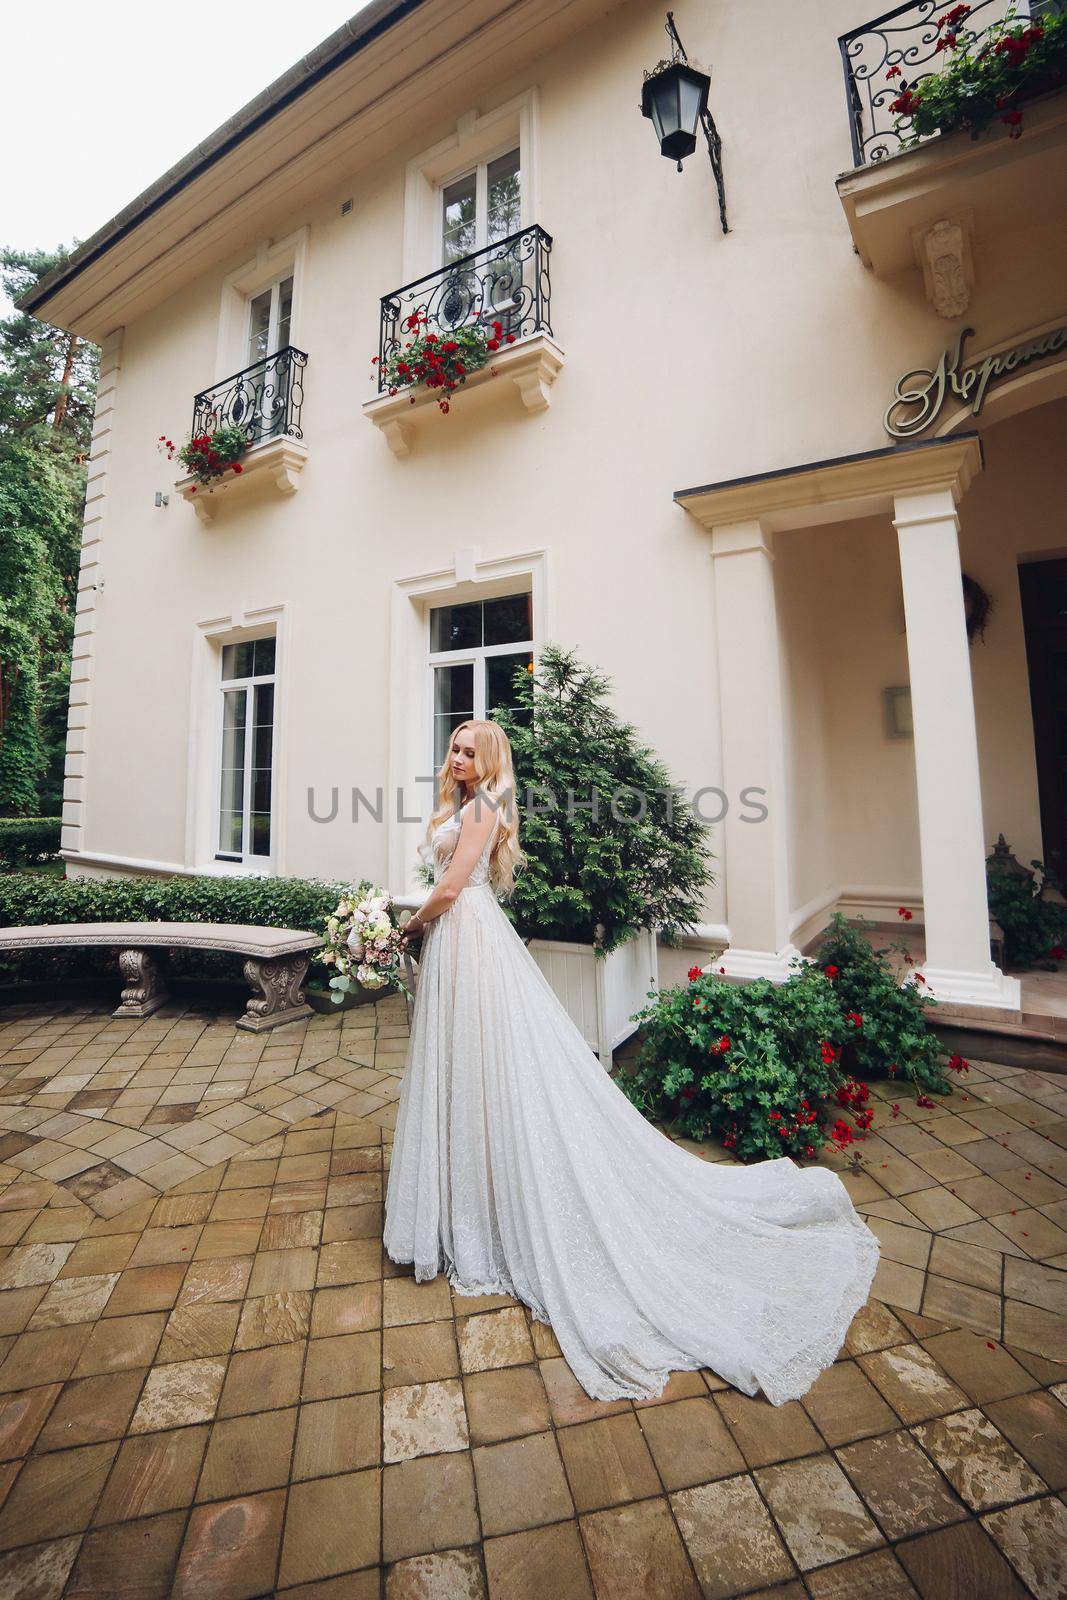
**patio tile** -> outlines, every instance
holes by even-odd
[[[1004,1289],[1005,1295],[1043,1308],[1067,1318],[1067,1272],[1036,1262],[1007,1257],[1004,1264]]]
[[[211,1355],[227,1354],[233,1346],[241,1308],[235,1303],[201,1303],[183,1306],[171,1313],[155,1360],[161,1363],[177,1360],[189,1360]]]
[[[549,1526],[486,1540],[483,1549],[489,1588],[489,1600],[542,1600],[550,1594],[553,1600],[594,1600],[576,1523],[564,1522]],[[457,1600],[468,1600],[462,1588],[442,1590],[441,1600],[451,1600],[454,1592]],[[469,1591],[471,1600],[479,1600],[483,1591],[473,1586]],[[412,1589],[411,1600],[423,1600],[422,1592]],[[398,1590],[395,1600],[408,1600],[405,1591]],[[387,1583],[386,1600],[395,1599]],[[425,1600],[437,1600],[430,1589]]]
[[[381,1387],[381,1335],[377,1331],[313,1340],[308,1345],[301,1396],[305,1401],[337,1397],[346,1394],[375,1390]]]
[[[877,1550],[872,1553],[808,1572],[805,1577],[812,1600],[916,1600],[916,1590],[893,1553],[887,1550]],[[779,1593],[775,1600],[785,1600]]]
[[[872,1298],[854,1317],[845,1339],[845,1348],[852,1356],[909,1342],[909,1332],[888,1307]]]
[[[383,1402],[383,1443],[384,1459],[387,1463],[406,1460],[414,1457],[466,1449],[469,1441],[462,1385],[457,1378],[440,1381],[391,1388],[385,1391]]]
[[[822,1439],[798,1401],[794,1401],[775,1407],[761,1397],[749,1397],[734,1391],[726,1391],[715,1396],[714,1400],[751,1469],[815,1452],[824,1448]]]
[[[0,1556],[0,1594],[9,1595],[15,1600],[59,1600],[79,1550],[80,1536],[76,1536],[21,1548]]]
[[[382,1481],[382,1556],[386,1563],[430,1551],[448,1549],[476,1543],[480,1534],[471,1457],[467,1451],[419,1458],[384,1467]]]
[[[84,1378],[65,1386],[38,1439],[37,1452],[121,1438],[125,1432],[139,1397],[146,1372],[141,1368]]]
[[[992,1513],[982,1518],[982,1524],[992,1536],[1017,1572],[1039,1600],[1060,1600],[1067,1591],[1067,1508],[1057,1497],[1048,1497]]]
[[[874,1513],[889,1539],[897,1539],[962,1519],[967,1515],[966,1509],[906,1430],[862,1441],[837,1451],[837,1458],[868,1507]]]
[[[895,1552],[923,1600],[946,1600],[950,1596],[980,1596],[982,1600],[1027,1600],[1027,1592],[993,1542],[979,1525],[972,1521],[924,1535],[896,1546]]]
[[[191,1503],[208,1438],[209,1427],[202,1425],[127,1439],[121,1447],[93,1520],[96,1525],[125,1521],[187,1507]]]
[[[554,1423],[558,1427],[630,1410],[630,1402],[626,1400],[603,1401],[591,1399],[581,1387],[565,1360],[560,1356],[539,1361],[540,1373],[548,1399]]]
[[[0,1461],[14,1460],[28,1454],[51,1411],[62,1387],[57,1383],[25,1390],[17,1393],[0,1396]]]
[[[442,1276],[429,1282],[417,1283],[410,1277],[393,1277],[386,1279],[383,1285],[383,1324],[388,1327],[452,1317],[452,1304],[448,1280]]]
[[[1067,1319],[1053,1312],[1009,1298],[1005,1301],[1003,1335],[1006,1343],[1018,1345],[1061,1362],[1067,1362]],[[5,1373],[0,1368],[0,1384],[4,1383]]]
[[[859,1356],[859,1364],[900,1418],[907,1423],[918,1422],[966,1406],[966,1395],[943,1374],[926,1350],[916,1343]]]
[[[1034,1378],[1000,1344],[977,1334],[966,1326],[924,1340],[924,1347],[937,1363],[974,1403],[984,1405],[988,1401],[1022,1393],[1035,1388]]]
[[[412,1557],[391,1567],[386,1577],[385,1600],[486,1600],[487,1593],[477,1552],[468,1550],[452,1550]],[[377,1574],[374,1574],[373,1600],[378,1600]],[[506,1592],[534,1594],[533,1589]],[[368,1587],[366,1600],[371,1600],[371,1591]],[[531,1563],[536,1560],[536,1553],[531,1553]]]
[[[155,1355],[166,1321],[164,1313],[148,1313],[138,1315],[105,1319],[94,1324],[73,1370],[73,1376],[80,1377],[149,1365]],[[0,1382],[4,1375],[0,1368]]]
[[[248,1289],[249,1296],[257,1297],[288,1291],[310,1291],[315,1285],[317,1252],[310,1248],[285,1248],[274,1251],[259,1250],[255,1257]]]
[[[193,1508],[181,1550],[170,1600],[246,1600],[268,1593],[273,1585],[285,1507],[285,1492],[276,1490]]]
[[[468,1373],[528,1363],[534,1361],[534,1353],[523,1311],[517,1308],[495,1311],[462,1319],[457,1322],[460,1360],[464,1373]]]
[[[238,1351],[291,1342],[308,1336],[311,1310],[311,1292],[304,1290],[283,1290],[246,1301],[243,1306],[234,1346]]]
[[[52,1453],[28,1460],[0,1511],[0,1550],[82,1531],[86,1528],[112,1465],[118,1447],[117,1443],[110,1442]]]
[[[548,1432],[493,1445],[475,1447],[472,1453],[484,1536],[513,1532],[572,1516],[574,1508],[561,1462],[555,1434]]]
[[[118,1277],[115,1287],[108,1300],[104,1312],[106,1316],[126,1315],[171,1309],[179,1294],[187,1269],[184,1262],[125,1269]]]
[[[209,1261],[193,1262],[186,1268],[178,1300],[181,1305],[205,1301],[220,1301],[241,1300],[246,1293],[252,1265],[253,1257],[233,1257]]]
[[[68,1600],[98,1600],[105,1594],[109,1600],[165,1600],[170,1592],[171,1576],[184,1529],[185,1513],[178,1511],[136,1522],[120,1523],[89,1533],[82,1543],[70,1581],[64,1592]]]
[[[755,1476],[794,1558],[803,1571],[862,1552],[882,1542],[882,1537],[837,1462],[827,1454],[757,1470]]]
[[[659,1600],[700,1600],[701,1593],[665,1499],[651,1499],[586,1515],[579,1520],[596,1594],[606,1600],[644,1600],[653,1595]]]
[[[854,1361],[840,1361],[823,1371],[802,1400],[802,1404],[828,1444],[835,1446],[896,1427],[898,1418]]]
[[[579,1512],[586,1512],[629,1501],[657,1495],[661,1492],[660,1479],[636,1416],[629,1414],[601,1419],[562,1430],[557,1439],[575,1506]],[[711,1402],[706,1400],[689,1403],[710,1408]]]
[[[949,1323],[963,1322],[995,1339],[1001,1336],[1002,1303],[1000,1295],[943,1278],[931,1273],[927,1277],[922,1306],[923,1313]]]
[[[266,1404],[283,1407],[295,1404],[299,1399],[304,1360],[304,1345],[302,1341],[234,1354],[229,1362],[217,1412],[220,1418],[264,1410]]]
[[[153,1370],[148,1375],[141,1398],[130,1426],[130,1433],[147,1432],[211,1420],[214,1416],[226,1371],[226,1360],[221,1358],[168,1364]]]
[[[640,1427],[648,1444],[664,1486],[670,1492],[745,1471],[745,1461],[713,1401],[708,1397],[683,1399],[670,1404],[642,1409],[639,1414]]]
[[[916,1426],[912,1432],[968,1506],[977,1511],[983,1511],[1043,1492],[1047,1486],[979,1409],[971,1409]]]
[[[215,1421],[195,1496],[198,1501],[230,1498],[285,1486],[288,1482],[297,1418],[295,1407]]]
[[[986,1407],[987,1416],[1051,1488],[1058,1490],[1067,1489],[1067,1410],[1052,1393],[1036,1390],[1030,1393],[994,1402]]]
[[[739,1476],[672,1494],[671,1503],[706,1600],[725,1600],[755,1583],[769,1584],[792,1577],[795,1568],[750,1477]]]
[[[296,1448],[292,1475],[294,1480],[346,1473],[381,1464],[380,1403],[376,1394],[363,1394],[307,1404],[300,1408]]]

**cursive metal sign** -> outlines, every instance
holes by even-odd
[[[894,399],[884,415],[885,430],[895,438],[908,438],[921,432],[936,419],[950,393],[970,401],[972,415],[978,416],[991,381],[1031,361],[1059,350],[1067,343],[1067,324],[1048,333],[1022,343],[1004,352],[986,357],[978,365],[961,367],[964,338],[975,333],[973,328],[965,327],[960,332],[954,349],[945,350],[934,369],[911,369],[897,380]]]

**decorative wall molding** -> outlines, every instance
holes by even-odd
[[[954,216],[941,218],[931,225],[913,230],[912,237],[916,258],[921,269],[927,298],[940,316],[947,319],[959,317],[967,311],[975,281],[972,244],[973,209],[966,208]]]
[[[79,853],[85,840],[87,790],[86,786],[92,699],[92,674],[97,611],[102,602],[104,583],[102,560],[113,427],[124,332],[121,326],[107,335],[102,344],[87,479],[71,667],[64,774],[61,845],[66,852]]]

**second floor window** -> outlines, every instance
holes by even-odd
[[[521,230],[521,180],[520,153],[517,147],[491,160],[477,164],[472,170],[442,187],[441,262],[443,268],[477,251],[489,250],[489,257],[477,267],[482,282],[483,312],[488,316],[506,310],[515,299],[516,285],[521,283],[521,265],[512,261],[508,252],[497,254],[489,248]]]
[[[247,365],[259,369],[251,375],[256,391],[256,402],[248,423],[253,443],[274,433],[285,414],[291,370],[288,358],[278,363],[270,359],[290,344],[294,276],[289,275],[276,281],[250,300]]]
[[[216,859],[237,862],[255,859],[261,867],[272,852],[272,798],[276,639],[272,636],[223,646],[221,669],[221,695],[222,705],[220,799]]]
[[[433,759],[435,772],[441,768],[455,727],[469,719],[491,719],[496,708],[515,705],[513,674],[517,667],[533,667],[532,595],[526,592],[478,602],[437,607],[430,610],[430,669],[433,716]]]

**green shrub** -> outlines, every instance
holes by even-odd
[[[1036,858],[1029,864],[1041,873],[1040,883],[1034,873],[1021,874],[1014,870],[1006,872],[994,865],[995,855],[987,858],[987,887],[989,910],[1004,932],[1004,960],[1006,964],[1025,967],[1040,966],[1047,970],[1057,970],[1057,962],[1066,959],[1064,947],[1067,942],[1067,903],[1045,900],[1046,888],[1053,888],[1063,894],[1063,887],[1053,872]]]
[[[207,922],[290,928],[325,934],[326,921],[347,885],[326,880],[261,876],[220,876],[161,877],[134,875],[112,879],[57,879],[33,873],[0,874],[0,927],[107,921],[144,921]],[[114,954],[108,951],[66,950],[0,953],[0,983],[114,973]],[[167,959],[175,976],[240,980],[243,957],[222,952],[173,951]],[[365,880],[359,881],[360,892],[372,886]]]
[[[496,707],[494,717],[509,738],[513,752],[521,845],[528,857],[505,908],[521,937],[590,943],[603,956],[642,929],[654,929],[663,945],[679,946],[682,933],[693,928],[702,912],[702,888],[715,882],[706,845],[709,828],[682,797],[665,764],[642,742],[634,725],[619,719],[608,697],[610,679],[578,661],[576,653],[548,644],[541,650],[536,673],[519,665],[512,674],[513,703]]]
[[[841,913],[835,913],[824,931],[814,958],[824,975],[828,967],[847,1041],[842,1066],[863,1077],[908,1079],[923,1094],[948,1092],[952,1088],[941,1059],[944,1053],[938,1039],[929,1026],[922,1007],[933,999],[923,995],[921,984],[901,983],[888,961],[888,951],[901,946],[873,947],[861,931],[874,925],[861,917],[851,924]]]
[[[915,1085],[920,1103],[930,1104],[929,1093],[950,1091],[952,1084],[945,1067],[961,1073],[968,1065],[958,1054],[943,1062],[944,1051],[923,1014],[921,989],[899,983],[883,951],[872,947],[858,927],[835,913],[820,943],[817,959],[796,961],[790,977],[779,985],[763,978],[742,985],[692,967],[688,986],[661,990],[636,1017],[641,1029],[634,1070],[619,1076],[618,1085],[644,1114],[693,1139],[717,1137],[741,1159],[814,1157],[827,1141],[839,1149],[864,1137],[873,1120],[866,1077],[904,1078]]]
[[[62,823],[60,817],[14,817],[0,819],[0,872],[7,872],[36,863],[42,857],[54,858],[60,848]]]
[[[643,1026],[634,1072],[618,1079],[619,1086],[646,1116],[662,1120],[689,1138],[717,1137],[741,1159],[814,1156],[834,1131],[819,1124],[820,1105],[843,1084],[838,1058],[844,1031],[834,990],[822,973],[810,965],[779,985],[765,978],[741,985],[692,969],[688,987],[664,989],[638,1016]]]

